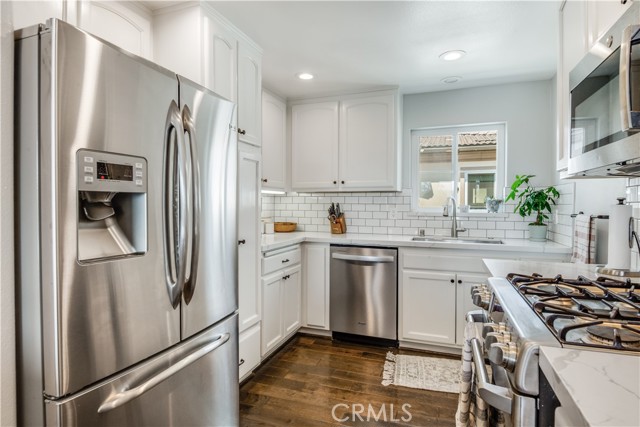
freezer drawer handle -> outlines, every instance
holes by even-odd
[[[342,253],[337,252],[332,254],[332,258],[340,260],[353,261],[365,262],[374,263],[391,263],[395,261],[395,257],[391,256],[374,256],[354,255],[350,255]]]
[[[512,410],[512,397],[511,393],[507,388],[498,386],[491,383],[486,369],[480,343],[477,338],[472,338],[471,341],[473,357],[477,379],[477,386],[480,397],[488,404],[507,414],[511,414]]]
[[[97,413],[104,413],[117,408],[144,394],[170,377],[226,343],[230,338],[230,333],[224,333],[219,336],[213,341],[196,351],[186,357],[170,367],[137,386],[129,384],[123,386],[124,391],[111,395],[98,409]]]

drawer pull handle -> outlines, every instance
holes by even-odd
[[[240,240],[238,242],[239,245],[246,244],[246,240],[244,239]]]
[[[238,128],[237,132],[241,135],[245,135],[246,134],[246,130],[245,130]]]
[[[244,359],[240,359],[239,366],[243,365],[245,362],[245,360]]]
[[[290,262],[290,260],[289,259],[285,259],[280,262],[285,263]]]
[[[290,275],[287,275],[282,277],[283,280],[288,280],[286,279],[290,278]]]

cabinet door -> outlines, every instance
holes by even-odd
[[[260,364],[261,357],[260,352],[260,333],[261,331],[259,323],[251,328],[239,334],[239,359],[238,363],[239,367],[239,380],[242,381],[254,368]]]
[[[209,71],[205,73],[205,84],[216,93],[232,101],[237,102],[237,84],[238,42],[232,31],[215,17],[208,17],[205,21],[207,28],[205,32],[209,35],[206,39],[205,52],[209,52],[207,62]]]
[[[276,347],[284,337],[283,330],[283,315],[281,294],[283,279],[283,272],[279,271],[262,279],[262,343],[261,347],[263,356]]]
[[[133,2],[101,1],[81,1],[78,26],[83,29],[116,45],[134,54],[151,59],[151,16]]]
[[[396,104],[394,95],[379,96],[360,98],[342,101],[340,105],[339,168],[340,190],[392,190],[397,188],[397,163]]]
[[[589,35],[588,46],[591,46],[610,29],[610,28],[626,11],[633,3],[633,0],[628,0],[624,2],[616,0],[612,1],[589,1],[585,2],[589,19]]]
[[[402,274],[401,289],[401,339],[429,343],[455,344],[456,302],[456,287],[454,274],[404,270]]]
[[[298,105],[292,106],[292,190],[325,190],[334,191],[338,189],[338,102],[324,102],[311,104]]]
[[[464,345],[464,333],[466,322],[466,314],[470,311],[480,309],[472,303],[471,290],[476,284],[487,283],[488,275],[479,275],[457,274],[456,277],[457,294],[456,321],[456,344],[460,345]]]
[[[260,253],[259,240],[260,236],[259,225],[259,199],[260,159],[258,154],[240,150],[238,158],[238,270],[239,316],[239,330],[243,331],[260,320],[259,271],[259,259]]]
[[[301,326],[301,267],[298,265],[284,271],[284,276],[282,287],[283,327],[285,336],[292,334]]]
[[[557,143],[557,153],[556,170],[561,171],[566,170],[568,166],[570,135],[570,118],[569,73],[584,56],[588,48],[587,19],[586,3],[579,1],[567,1],[560,13],[560,39],[558,57],[557,83],[557,124],[558,128]]]
[[[329,320],[329,245],[323,244],[305,244],[303,247],[303,282],[304,298],[303,302],[306,316],[305,325],[309,327],[320,328],[328,330],[330,325]]]
[[[266,92],[263,92],[262,99],[262,157],[263,163],[262,172],[262,188],[285,191],[286,138],[286,103]]]
[[[262,104],[261,100],[262,96],[261,83],[261,54],[243,42],[239,42],[238,55],[238,135],[240,140],[253,145],[260,146],[261,142],[261,108]]]

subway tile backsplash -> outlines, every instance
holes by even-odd
[[[451,218],[436,213],[420,214],[411,211],[411,190],[404,190],[400,192],[336,193],[291,193],[284,195],[262,195],[262,219],[270,218],[274,221],[289,221],[298,223],[298,231],[330,231],[327,210],[332,202],[339,203],[346,216],[348,232],[387,235],[416,235],[421,227],[425,229],[427,235],[449,236],[451,228]],[[459,235],[471,237],[520,238],[528,238],[527,224],[532,220],[528,218],[524,219],[514,212],[514,202],[501,206],[499,213],[459,213],[458,219],[467,231]],[[552,215],[549,222],[549,239],[565,245],[571,246],[573,202],[574,186],[571,182],[555,186],[562,193],[555,210],[558,215]]]

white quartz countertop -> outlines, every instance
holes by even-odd
[[[551,241],[541,242],[533,242],[526,239],[501,239],[505,244],[469,243],[423,242],[411,241],[414,236],[404,235],[384,235],[349,233],[341,234],[333,234],[326,232],[292,232],[286,233],[262,234],[261,250],[265,252],[300,243],[307,242],[354,245],[387,246],[402,247],[433,248],[441,248],[467,250],[530,252],[553,254],[558,254],[564,256],[571,253],[571,248]]]
[[[531,274],[536,273],[546,277],[554,277],[559,274],[563,275],[566,278],[574,279],[581,275],[593,279],[599,276],[595,270],[597,265],[578,264],[563,262],[556,263],[552,262],[520,261],[488,258],[482,260],[493,277],[505,277],[510,273]]]
[[[540,347],[540,366],[557,396],[569,420],[576,425],[585,426],[640,426],[640,356],[634,355],[613,354],[609,352],[592,351],[563,348]]]

